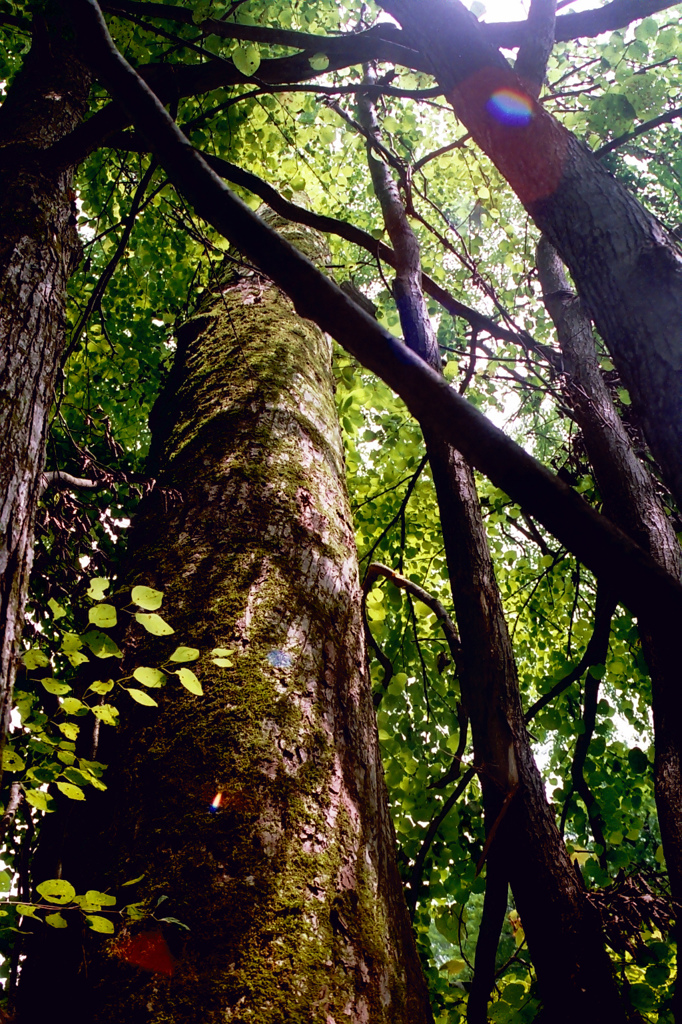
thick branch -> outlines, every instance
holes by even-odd
[[[555,38],[556,0],[532,0],[527,21],[527,34],[519,49],[515,67],[516,74],[526,83],[530,93],[536,98],[539,96],[545,79],[547,63],[553,47]]]
[[[676,6],[675,0],[614,0],[603,7],[579,13],[570,13],[556,17],[555,42],[563,42],[580,38],[595,37],[604,32],[614,31],[657,12]],[[497,47],[512,49],[521,45],[525,40],[527,33],[527,22],[518,21],[505,23],[495,23],[481,26],[486,38]]]
[[[106,480],[97,480],[77,477],[65,471],[57,470],[55,471],[47,471],[41,474],[41,487],[40,492],[41,496],[51,487],[56,487],[66,489],[86,489],[95,490],[110,486]]]
[[[521,505],[595,573],[608,580],[619,597],[635,611],[654,609],[677,630],[682,616],[682,589],[640,548],[489,421],[398,340],[377,323],[287,241],[266,225],[222,183],[187,141],[153,93],[115,49],[94,0],[69,0],[85,54],[99,75],[149,141],[169,177],[203,217],[254,262],[292,298],[300,314],[314,320],[368,368],[380,376],[403,398],[412,414],[442,438],[457,447],[469,461]]]
[[[251,172],[219,157],[202,152],[203,159],[223,179],[248,190],[259,197],[272,209],[290,221],[303,224],[325,233],[333,234],[364,249],[390,266],[396,269],[396,255],[392,248],[360,228],[343,220],[314,212],[287,200],[270,184]],[[499,340],[508,341],[526,348],[528,344],[533,344],[529,336],[518,334],[458,300],[426,273],[422,272],[422,286],[427,294],[438,302],[450,315],[464,319],[478,332],[483,332]],[[134,148],[136,152],[147,149],[146,143],[136,133],[111,141],[122,148]],[[540,352],[549,359],[552,351],[544,346]]]

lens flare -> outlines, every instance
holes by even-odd
[[[505,125],[515,127],[521,127],[527,125],[533,117],[533,102],[529,96],[520,91],[506,88],[495,91],[491,96],[486,105],[486,109],[496,120]]]
[[[222,803],[223,797],[222,792],[218,792],[215,796],[210,806],[210,810],[215,813],[220,807]]]

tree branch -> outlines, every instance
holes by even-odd
[[[608,645],[611,626],[611,620],[617,603],[609,592],[608,596],[603,588],[598,588],[597,593],[593,631],[584,653],[577,665],[534,703],[525,714],[524,719],[526,723],[530,722],[540,711],[575,682],[581,678],[583,674],[589,667],[603,662],[606,656],[604,645]]]
[[[41,482],[40,495],[44,494],[50,487],[56,487],[66,489],[87,489],[94,490],[103,488],[109,486],[108,480],[95,480],[87,478],[81,478],[60,470],[55,471],[46,471],[41,474]]]
[[[531,0],[530,9],[526,23],[527,34],[519,49],[515,67],[515,71],[528,87],[529,91],[536,99],[540,94],[545,79],[548,60],[553,48],[555,39],[556,0]]]
[[[367,314],[293,246],[262,221],[226,187],[184,137],[156,97],[115,48],[95,0],[67,0],[85,58],[149,142],[173,184],[185,195],[197,211],[291,297],[300,315],[313,320],[401,396],[414,417],[451,445],[537,520],[592,571],[609,582],[617,595],[636,613],[656,614],[676,632],[682,619],[682,587],[668,576],[643,550],[495,426],[435,372]]]
[[[682,107],[678,107],[645,122],[638,126],[634,131],[622,134],[594,151],[595,156],[601,157],[639,136],[663,124],[671,122],[682,115]]]
[[[604,32],[614,31],[657,12],[675,6],[675,0],[614,0],[603,7],[583,12],[561,15],[556,18],[555,42],[564,42],[579,38],[594,37]],[[497,47],[512,49],[522,45],[527,36],[528,22],[515,22],[483,24],[481,28],[488,40]]]
[[[436,617],[442,629],[457,671],[459,671],[461,664],[461,647],[458,632],[452,620],[444,607],[438,599],[420,586],[383,564],[374,562],[368,568],[363,583],[363,591],[366,593],[379,576],[386,578],[397,587],[409,593],[432,611]]]

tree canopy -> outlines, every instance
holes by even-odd
[[[677,1020],[674,924],[682,894],[682,729],[675,703],[679,660],[682,421],[680,93],[682,89],[680,7],[653,0],[614,0],[580,13],[548,0],[532,0],[527,21],[493,23],[478,0],[467,10],[458,0],[145,2],[133,0],[14,3],[0,2],[1,173],[11,184],[0,211],[10,306],[1,381],[7,398],[2,554],[7,741],[4,751],[2,972],[7,1007],[13,1009],[27,923],[60,929],[82,920],[105,940],[137,911],[112,905],[106,892],[78,894],[67,879],[38,878],[40,830],[60,802],[85,800],[108,783],[105,763],[76,747],[80,726],[93,718],[112,732],[131,702],[153,706],[160,668],[118,679],[115,594],[129,526],[142,497],[157,491],[165,504],[179,497],[156,482],[159,452],[150,447],[149,413],[171,373],[179,330],[238,251],[289,295],[298,311],[335,338],[334,375],[363,588],[362,599],[379,735],[406,896],[437,1022],[541,1020],[543,966],[563,949],[557,934],[525,941],[534,912],[517,909],[526,851],[519,792],[532,783],[482,756],[486,718],[492,734],[503,717],[521,751],[524,718],[552,816],[566,845],[565,880],[599,922],[626,1010],[623,1019]],[[495,587],[468,591],[453,570],[453,517],[444,508],[436,451],[445,444],[461,452],[460,486],[471,463],[503,610],[520,712],[467,651],[468,607],[494,600]],[[325,233],[331,254],[321,271],[254,214],[264,202],[284,218]],[[130,606],[144,630],[164,632],[164,608],[158,591],[139,589]],[[201,710],[201,682],[191,668],[194,637],[182,635],[172,669]],[[35,274],[22,285],[7,254],[25,236],[36,240],[25,260]],[[18,307],[44,364],[21,347]],[[32,561],[20,662],[13,658]],[[54,326],[38,305],[42,287],[54,298]],[[498,695],[475,709],[477,665],[482,693]],[[31,421],[30,445],[13,441]],[[488,647],[500,651],[505,641],[488,632]]]

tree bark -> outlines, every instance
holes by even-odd
[[[682,506],[682,256],[675,241],[652,215],[602,166],[597,158],[533,98],[533,87],[517,76],[497,49],[487,42],[477,21],[458,0],[381,0],[381,6],[401,22],[411,43],[428,55],[435,75],[462,123],[509,183],[534,220],[566,262],[584,303],[607,345],[642,422],[645,436],[678,503]],[[512,114],[496,105],[495,96],[513,93],[517,106]]]
[[[612,520],[631,536],[676,580],[680,578],[682,563],[679,541],[658,496],[654,479],[639,459],[602,376],[589,317],[571,288],[559,256],[546,239],[542,239],[537,249],[537,265],[546,305],[555,325],[565,364],[564,390],[574,417],[581,430],[605,509]],[[651,674],[656,755],[654,770],[657,809],[672,896],[677,907],[682,906],[682,730],[678,709],[679,667],[678,639],[657,616],[642,614],[638,620],[642,647]],[[676,1019],[682,1019],[682,985],[676,985]]]
[[[34,521],[43,464],[46,427],[64,340],[65,298],[67,281],[78,262],[80,250],[77,232],[71,166],[57,171],[42,157],[46,149],[70,133],[83,117],[91,76],[73,50],[72,42],[65,37],[60,15],[47,18],[35,17],[32,47],[0,110],[0,483],[0,747],[4,740],[10,712],[17,654],[33,554]]]
[[[499,919],[499,904],[506,901],[506,885],[510,884],[523,923],[545,1007],[554,1021],[625,1022],[629,1016],[618,992],[598,913],[589,905],[555,823],[534,758],[522,711],[515,659],[480,508],[473,471],[463,456],[427,428],[423,432],[436,491],[450,580],[461,644],[458,670],[463,704],[471,722],[475,763],[482,789],[486,823],[486,851],[495,855],[488,904],[496,908],[491,917]],[[395,252],[398,272],[393,289],[407,345],[441,374],[439,350],[422,291],[419,245],[406,216],[397,185],[386,164],[374,158],[368,146],[368,159],[374,187]],[[473,1023],[483,1020],[494,980],[494,958],[498,937],[487,931],[477,955],[473,1002],[467,1018]],[[381,141],[373,106],[367,97],[360,98],[359,109],[363,128],[377,142]]]
[[[429,1024],[432,1017],[397,869],[394,834],[388,812],[365,652],[356,553],[344,476],[343,451],[334,402],[330,341],[319,329],[297,317],[288,299],[266,279],[231,262],[222,278],[179,333],[175,369],[153,412],[155,477],[182,497],[166,507],[162,499],[150,497],[134,528],[128,584],[143,583],[161,589],[176,636],[203,652],[197,668],[206,695],[191,696],[171,677],[154,710],[124,706],[125,722],[98,815],[103,828],[91,843],[72,827],[61,871],[80,888],[111,886],[126,903],[124,882],[145,873],[132,898],[146,902],[146,920],[126,927],[110,942],[86,932],[75,1020],[81,1024],[253,1021],[270,1024],[347,1020],[356,1024]],[[47,1019],[44,970],[57,954],[58,939],[49,955],[34,948],[21,975],[24,1021]],[[167,658],[177,639],[153,642],[131,630],[126,645],[126,671]],[[154,972],[141,972],[130,955],[151,932],[159,949],[171,945],[173,958]],[[149,919],[158,897],[167,896],[163,912],[189,925],[189,933]],[[321,238],[299,227],[293,238],[320,257]],[[230,649],[233,668],[219,668],[207,655],[215,647]],[[74,983],[77,965],[72,960],[55,968]],[[211,803],[218,792],[221,806],[211,814]]]

